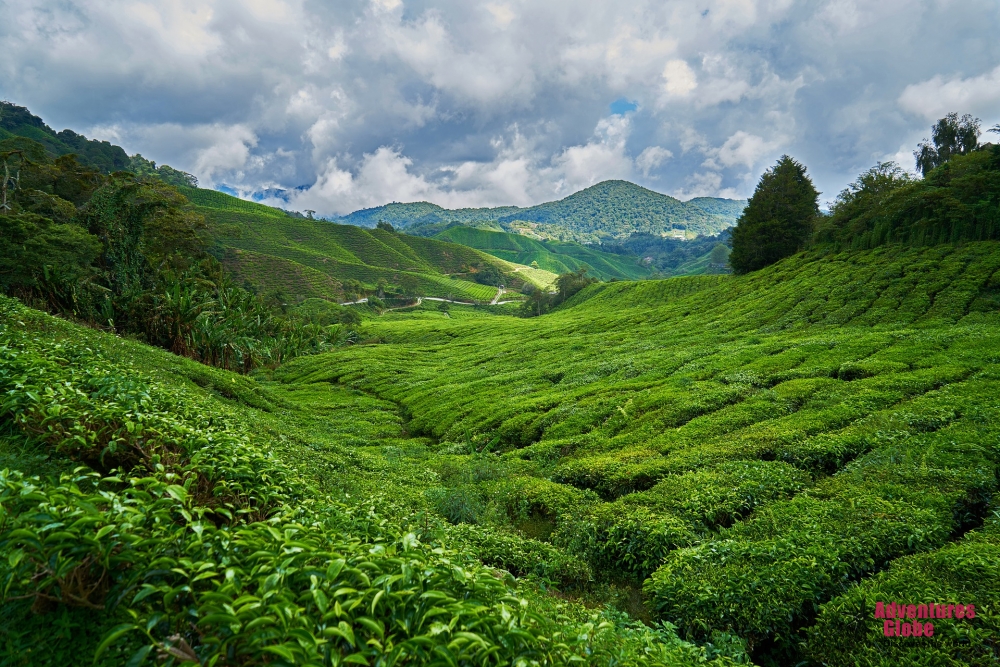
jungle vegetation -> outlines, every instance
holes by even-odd
[[[882,164],[860,176],[795,253],[743,274],[600,282],[581,270],[559,276],[535,318],[516,318],[520,304],[492,307],[424,302],[374,316],[369,306],[341,306],[316,296],[284,307],[248,289],[225,286],[227,253],[281,251],[289,257],[376,258],[354,264],[426,276],[413,261],[458,266],[479,251],[442,241],[299,218],[222,195],[123,172],[109,174],[19,140],[3,154],[20,178],[0,219],[3,235],[8,296],[0,296],[0,659],[9,665],[564,665],[641,666],[746,665],[995,665],[1000,657],[1000,474],[1000,243],[993,230],[1000,211],[1000,149],[988,145],[952,158],[919,179]],[[188,284],[213,295],[234,288],[298,331],[343,327],[343,312],[356,313],[354,343],[306,348],[237,373],[154,339],[148,316],[170,286]],[[936,618],[933,637],[885,638],[876,603],[976,605],[974,618]],[[388,273],[375,275],[370,304],[392,294]],[[214,302],[210,317],[228,326],[226,308]],[[276,232],[245,238],[262,224],[269,216]],[[110,314],[114,330],[83,307]]]

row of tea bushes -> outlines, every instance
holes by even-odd
[[[788,647],[797,643],[799,628],[810,620],[824,602],[844,591],[852,582],[881,570],[897,557],[941,547],[950,537],[980,520],[997,482],[996,472],[1000,454],[996,445],[998,416],[989,396],[995,378],[984,374],[925,397],[925,410],[935,403],[952,407],[963,416],[937,431],[923,433],[919,428],[907,438],[887,441],[798,497],[763,507],[747,520],[721,532],[717,538],[672,553],[645,586],[660,616],[680,625],[690,636],[703,636],[712,629],[732,631],[757,644],[766,640]]]
[[[935,550],[898,559],[886,570],[860,583],[822,606],[815,625],[806,632],[805,653],[816,662],[834,667],[873,667],[889,664],[902,664],[929,667],[944,665],[967,665],[985,667],[1000,663],[1000,616],[996,613],[1000,594],[1000,515],[996,515],[980,529],[966,534],[963,539]],[[884,636],[884,620],[875,617],[878,602],[912,604],[958,604],[975,606],[975,618],[934,618],[934,637],[888,638]]]
[[[351,505],[329,501],[261,442],[258,426],[193,384],[168,382],[170,355],[61,322],[3,299],[0,323],[0,381],[9,436],[46,451],[68,471],[57,479],[32,477],[15,470],[0,471],[0,639],[4,656],[11,665],[231,664],[310,665],[374,664],[509,665],[604,664],[654,665],[733,664],[731,659],[680,640],[668,631],[643,630],[617,617],[546,598],[531,587],[482,565],[468,545],[475,539],[449,534],[426,516],[384,518],[363,498]],[[249,381],[212,370],[221,390],[229,377],[236,393]]]

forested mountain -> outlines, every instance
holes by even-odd
[[[496,222],[506,231],[521,233],[537,238],[585,242],[596,242],[623,239],[635,233],[670,234],[688,238],[714,235],[735,224],[746,202],[742,200],[699,198],[684,202],[625,181],[603,181],[560,200],[525,208],[511,207],[448,210],[426,202],[407,204],[395,203],[355,212],[343,217],[339,221],[365,226],[374,226],[380,221],[391,223],[395,227],[407,228],[411,226],[451,222]]]

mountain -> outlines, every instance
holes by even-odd
[[[655,270],[642,263],[638,256],[614,254],[574,242],[540,241],[523,235],[459,225],[455,225],[437,234],[433,238],[457,243],[481,250],[494,256],[521,265],[537,264],[539,268],[559,274],[574,271],[585,266],[589,269],[589,275],[605,280],[634,280],[648,278],[655,274]]]
[[[698,198],[685,202],[647,189],[627,181],[612,180],[599,183],[560,200],[525,208],[507,207],[449,210],[428,202],[408,203],[393,203],[378,207],[360,210],[339,218],[341,222],[371,227],[382,221],[404,229],[412,226],[451,222],[496,222],[505,230],[539,238],[585,242],[623,239],[634,233],[672,234],[686,238],[714,235],[734,225],[746,204],[745,200]]]

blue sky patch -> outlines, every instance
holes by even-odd
[[[637,102],[627,100],[626,98],[620,98],[611,103],[610,108],[612,114],[619,115],[624,115],[629,112],[636,110],[638,106]]]

